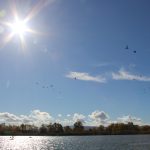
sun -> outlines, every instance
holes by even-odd
[[[22,47],[26,46],[25,45],[25,35],[27,32],[31,32],[32,30],[28,27],[26,19],[23,20],[21,19],[17,16],[16,15],[14,21],[5,23],[5,25],[6,25],[8,26],[10,30],[10,34],[9,35],[6,39],[6,42],[10,41],[14,36],[19,36],[21,43]]]
[[[22,20],[23,19],[21,19],[17,16],[16,15],[14,21],[8,22],[4,22],[4,23],[9,29],[9,33],[5,38],[4,43],[8,43],[14,36],[18,36],[20,40],[22,48],[26,47],[25,46],[25,36],[29,31],[29,33],[33,33],[33,30],[30,29],[27,23],[26,18]]]
[[[10,27],[12,31],[12,33],[20,36],[24,36],[24,35],[29,29],[29,28],[24,20],[17,19],[12,23],[11,22]]]
[[[0,47],[3,47],[8,43],[15,37],[18,37],[20,41],[20,43],[19,43],[23,49],[26,48],[26,39],[30,37],[27,35],[43,35],[43,33],[30,28],[30,24],[29,23],[35,15],[37,15],[39,12],[43,7],[43,1],[39,1],[33,8],[32,7],[30,11],[25,17],[22,13],[17,11],[16,3],[18,2],[14,1],[10,4],[12,4],[12,8],[11,6],[12,11],[11,20],[5,20],[1,21],[0,19],[0,24],[2,24],[6,30],[5,30]],[[23,18],[20,18],[20,16],[24,16]]]

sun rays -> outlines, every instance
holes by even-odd
[[[8,35],[5,37],[4,44],[7,44],[14,36],[18,36],[20,40],[22,48],[23,47],[25,47],[25,38],[26,34],[30,32],[30,34],[32,30],[30,29],[25,21],[26,20],[21,20],[17,15],[14,20],[15,21],[10,22],[6,22],[4,23],[7,28],[8,26],[9,31]]]
[[[5,33],[3,38],[2,47],[6,45],[9,42],[15,37],[17,37],[19,38],[21,47],[24,48],[26,47],[26,41],[27,35],[40,34],[42,33],[36,31],[36,30],[30,28],[30,27],[29,23],[34,16],[37,15],[42,8],[42,5],[40,1],[39,0],[39,4],[38,2],[31,10],[30,13],[29,13],[23,18],[19,16],[23,15],[19,12],[17,12],[17,10],[15,2],[13,2],[12,7],[12,15],[13,15],[11,20],[7,21],[1,21],[1,24],[5,27],[3,28],[7,29],[7,33]]]
[[[10,24],[10,28],[12,29],[13,34],[18,34],[16,35],[23,36],[24,35],[27,30],[28,32],[28,28],[25,21],[24,20],[20,20],[18,17],[15,21],[15,22]]]

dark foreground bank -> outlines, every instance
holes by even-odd
[[[110,124],[109,126],[105,127],[101,125],[98,127],[89,127],[83,126],[82,122],[78,121],[76,122],[75,122],[73,126],[64,126],[64,128],[61,124],[57,123],[47,125],[43,124],[39,127],[38,127],[34,125],[23,124],[16,126],[18,125],[10,125],[0,124],[0,135],[26,135],[43,136],[50,135],[54,136],[56,135],[60,136],[77,135],[116,135],[141,134],[150,134],[150,126],[148,125],[141,126],[137,125],[135,125],[131,122],[127,123],[129,124],[118,123],[114,124]]]

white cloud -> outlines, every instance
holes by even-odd
[[[31,114],[29,116],[29,118],[33,119],[35,123],[39,123],[39,124],[43,123],[46,124],[51,123],[49,122],[53,119],[51,115],[50,117],[50,114],[46,112],[42,112],[39,110],[35,110],[31,111]]]
[[[40,110],[33,110],[30,115],[21,115],[17,116],[13,114],[7,112],[1,113],[0,114],[0,123],[13,124],[23,124],[21,123],[28,124],[34,124],[38,126],[40,126],[42,124],[47,124],[51,122],[53,118],[51,117],[49,113],[45,112],[41,112]]]
[[[65,76],[68,78],[75,79],[76,78],[78,80],[88,81],[92,81],[101,83],[105,83],[106,82],[106,78],[105,78],[101,76],[92,76],[85,72],[70,72]]]
[[[16,123],[21,122],[21,118],[16,116],[16,115],[6,112],[2,113],[0,113],[0,122],[3,123],[12,123],[12,124]]]
[[[72,115],[69,114],[66,116],[67,118],[54,120],[59,123],[60,123],[64,126],[68,125],[71,126],[77,121],[80,121],[85,124],[86,122],[85,118],[86,120],[86,116],[82,115],[84,114],[75,113]]]
[[[72,119],[68,119],[64,118],[66,119],[58,119],[54,121],[61,124],[64,126],[71,126],[75,123],[74,122]]]
[[[144,124],[141,119],[136,117],[132,116],[129,115],[118,118],[114,121],[111,120],[106,112],[102,111],[93,111],[90,115],[86,116],[82,114],[76,113],[72,114],[74,115],[66,116],[66,118],[58,117],[60,118],[53,118],[49,113],[40,111],[41,110],[34,110],[28,115],[16,115],[6,112],[1,112],[0,115],[0,124],[2,123],[19,125],[23,123],[25,124],[29,124],[33,125],[33,124],[37,126],[41,126],[41,124],[46,124],[53,123],[55,122],[60,123],[64,126],[68,125],[71,126],[77,121],[81,121],[86,126],[97,126],[102,125],[107,126],[112,123],[124,123],[133,122],[134,124],[143,125],[145,125]]]
[[[91,115],[89,115],[90,118],[94,120],[106,120],[110,117],[103,111],[99,111],[97,110],[93,112],[92,111]]]
[[[86,119],[85,121],[86,117],[87,116],[82,115],[84,114],[75,113],[72,115],[68,114],[66,117],[68,118],[61,119],[63,118],[55,119],[54,123],[55,122],[62,124],[64,126],[69,126],[67,125],[71,126],[77,121],[81,121],[82,123],[86,123]]]
[[[75,113],[73,116],[73,120],[74,122],[78,121],[85,122],[85,118],[87,118],[82,114]]]
[[[20,119],[21,121],[17,123],[20,124],[22,123],[27,124],[35,124],[33,119],[31,119],[33,118],[28,116],[22,115],[20,115]]]
[[[124,70],[125,69],[121,69],[116,73],[113,72],[112,74],[112,78],[115,80],[130,80],[145,81],[150,81],[150,77],[148,77],[140,75],[131,74],[131,73]]]
[[[117,119],[117,122],[119,122],[127,124],[129,122],[133,122],[134,124],[141,125],[142,124],[142,120],[139,118],[133,116],[127,115],[128,116],[124,116]]]
[[[67,117],[70,117],[72,115],[68,114],[67,113]]]
[[[102,125],[106,126],[110,124],[111,122],[109,119],[109,118],[108,114],[103,111],[99,111],[97,110],[93,112],[89,115],[90,120],[89,123],[90,125],[94,125],[97,126]]]
[[[62,114],[58,114],[58,117],[62,117]]]

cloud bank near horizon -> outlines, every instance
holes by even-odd
[[[142,120],[142,119],[139,118],[134,116],[128,115],[120,117],[118,117],[115,121],[111,120],[111,119],[107,113],[103,111],[96,110],[92,112],[89,115],[85,116],[84,114],[76,113],[73,114],[68,116],[68,114],[65,116],[58,114],[57,117],[55,117],[51,116],[48,112],[43,112],[39,110],[32,110],[29,115],[18,115],[12,114],[8,112],[1,112],[0,115],[0,124],[3,123],[9,124],[12,125],[29,124],[33,125],[40,126],[43,124],[55,123],[54,122],[60,123],[64,126],[69,125],[71,126],[72,125],[77,121],[81,121],[85,126],[97,126],[102,125],[107,126],[112,123],[125,123],[132,122],[135,124],[139,125],[143,125],[144,124]]]

